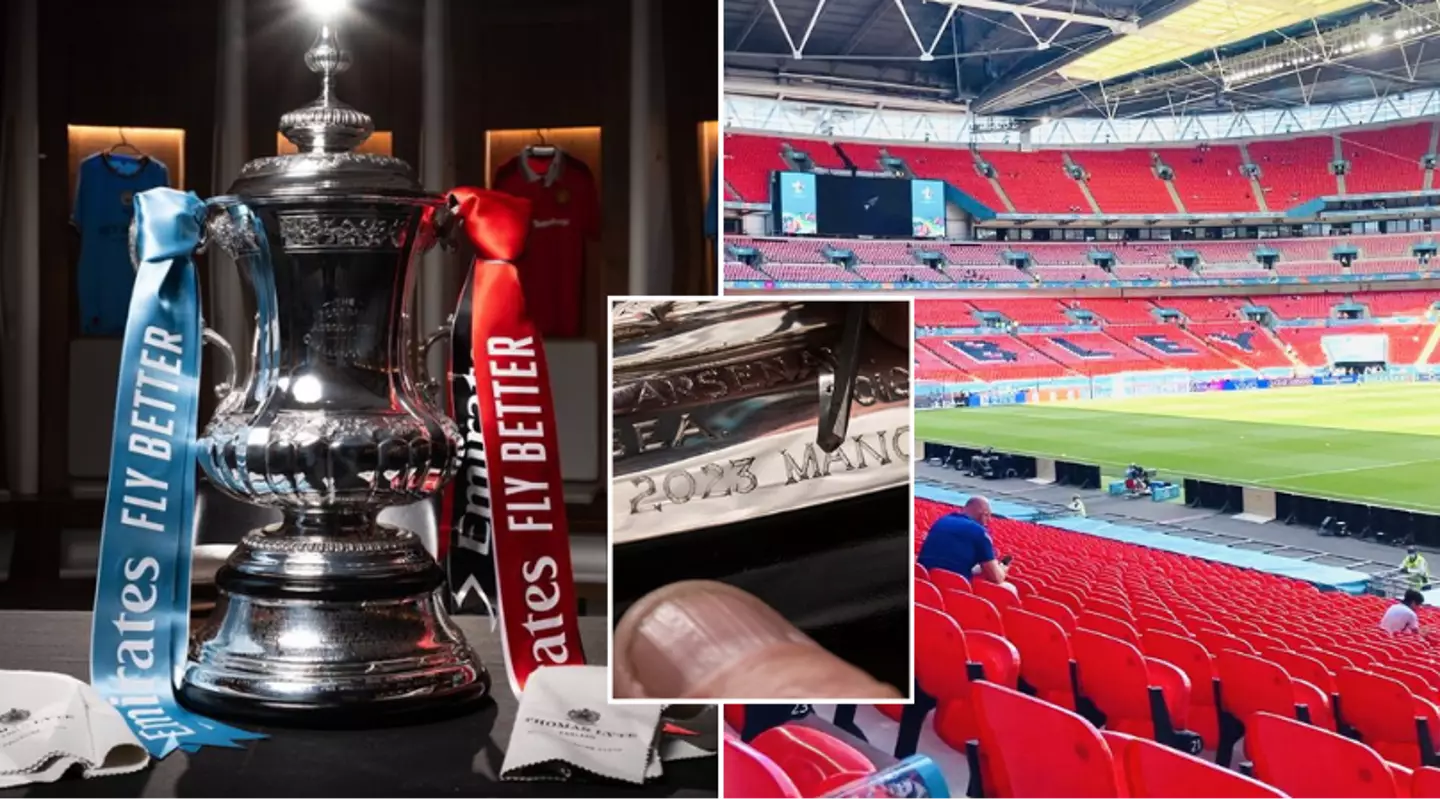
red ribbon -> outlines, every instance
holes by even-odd
[[[508,673],[513,690],[519,694],[530,674],[542,665],[584,665],[580,637],[550,377],[540,334],[528,316],[514,261],[523,250],[532,208],[528,201],[498,192],[462,187],[451,192],[462,228],[478,254],[471,267],[471,354],[478,415],[483,439],[499,617]]]

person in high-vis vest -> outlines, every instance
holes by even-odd
[[[1425,588],[1428,583],[1428,564],[1426,560],[1419,552],[1417,546],[1411,544],[1407,549],[1407,555],[1401,563],[1400,568],[1407,578],[1409,585],[1418,590]]]

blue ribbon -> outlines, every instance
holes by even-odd
[[[124,337],[91,639],[91,682],[98,692],[115,706],[152,756],[160,759],[177,749],[194,752],[204,746],[239,747],[238,742],[265,737],[222,725],[190,713],[176,702],[173,691],[187,657],[194,512],[196,493],[196,436],[201,344],[197,273],[192,257],[203,232],[205,205],[196,195],[160,187],[135,196],[136,245],[139,264]]]

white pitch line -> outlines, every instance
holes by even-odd
[[[1412,460],[1360,466],[1292,474],[1255,479],[1253,483],[1262,484],[1267,482],[1335,474],[1344,474],[1348,473],[1406,466],[1415,464],[1434,463],[1440,459],[1418,459]]]

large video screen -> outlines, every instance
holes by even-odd
[[[816,175],[792,172],[782,172],[777,175],[777,180],[774,197],[782,233],[786,235],[813,235],[818,233],[817,224],[817,206]]]
[[[1321,335],[1322,348],[1332,364],[1356,363],[1365,364],[1388,362],[1388,334],[1342,334],[1340,335]]]
[[[941,238],[945,236],[945,207],[943,182],[931,180],[911,180],[912,206],[912,228],[911,235],[918,238]]]
[[[908,237],[912,235],[910,181],[906,179],[853,177],[841,175],[817,175],[817,218],[821,233],[850,236],[891,237]]]
[[[944,182],[887,177],[856,177],[845,175],[817,175],[795,172],[777,172],[774,176],[773,194],[775,219],[783,235],[815,235],[905,238],[939,238],[945,235]]]

